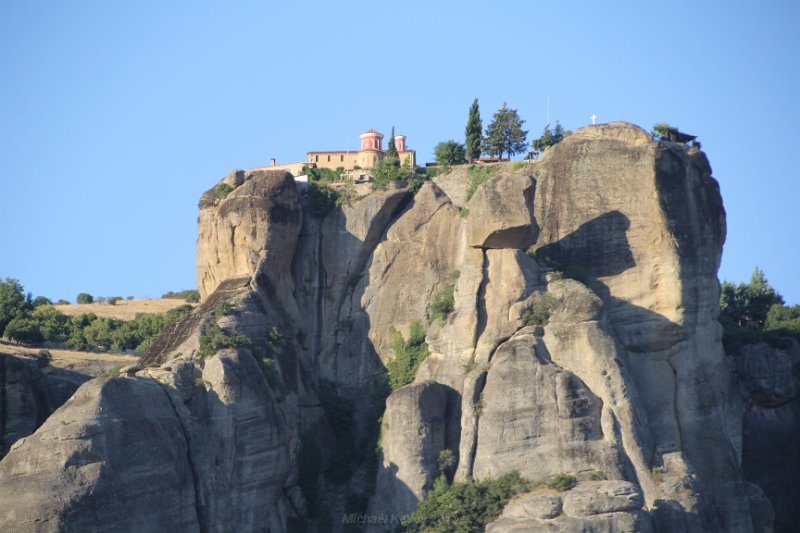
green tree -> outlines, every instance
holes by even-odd
[[[567,136],[571,134],[571,131],[565,130],[558,120],[555,127],[551,129],[550,124],[545,125],[542,136],[532,142],[533,151],[537,154],[541,153],[543,150],[560,142]]]
[[[388,144],[387,150],[385,156],[385,160],[396,167],[400,166],[399,158],[399,154],[396,147],[395,134],[395,129],[392,125],[391,135]]]
[[[78,304],[89,304],[94,302],[94,298],[91,294],[85,293],[79,293],[76,300]]]
[[[504,101],[502,108],[495,113],[493,120],[487,128],[485,138],[483,144],[489,153],[502,157],[503,152],[507,154],[509,158],[514,154],[524,152],[527,148],[526,139],[528,131],[522,130],[522,125],[525,121],[520,118],[516,109],[509,108]]]
[[[676,141],[678,140],[679,132],[678,128],[670,125],[666,123],[658,123],[653,126],[651,133],[652,137],[657,140]]]
[[[783,305],[784,301],[782,296],[769,284],[763,271],[756,266],[749,283],[741,283],[734,285],[729,282],[723,282],[722,287],[720,306],[721,311],[726,317],[735,322],[738,326],[760,331],[764,329],[768,314],[772,306],[777,304]]]
[[[12,319],[5,328],[5,336],[13,340],[27,344],[39,344],[44,340],[41,332],[35,320],[29,317],[23,315],[19,315]]]
[[[465,146],[453,140],[447,140],[437,144],[435,148],[435,158],[438,164],[443,165],[461,164],[465,162]]]
[[[481,155],[483,131],[478,102],[478,98],[475,98],[470,108],[468,120],[466,127],[466,151],[465,155],[467,160],[478,159]]]
[[[11,278],[6,278],[5,281],[0,280],[0,334],[2,334],[9,323],[15,318],[26,315],[33,307],[30,295],[26,295],[23,287],[18,280]]]

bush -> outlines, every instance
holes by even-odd
[[[526,326],[544,326],[548,324],[551,313],[556,306],[557,302],[554,298],[546,294],[537,294],[532,298],[531,303],[523,313],[522,319]]]
[[[91,294],[87,293],[79,293],[76,300],[78,304],[90,304],[94,302],[94,298]]]
[[[39,367],[49,366],[52,360],[52,353],[48,350],[39,350],[36,355],[37,360]]]
[[[202,209],[214,204],[220,200],[226,198],[229,193],[233,191],[232,187],[226,183],[220,183],[211,190],[204,193],[200,200],[198,207]]]
[[[118,296],[112,296],[114,297],[110,297],[107,299],[107,303],[111,305],[116,305],[116,303],[122,300],[122,297]]]
[[[229,315],[233,313],[233,309],[230,303],[226,301],[220,301],[215,307],[215,315],[217,319],[223,316]]]
[[[437,321],[442,325],[449,315],[454,309],[454,299],[455,283],[461,272],[456,271],[451,274],[450,279],[441,290],[434,294],[428,309],[429,318],[432,322]]]
[[[371,186],[376,190],[384,190],[388,188],[389,183],[402,180],[408,181],[415,176],[415,172],[411,167],[409,162],[405,161],[401,166],[397,166],[390,160],[384,160],[378,162],[372,170],[373,181]]]
[[[499,517],[506,504],[515,496],[531,489],[532,484],[517,472],[510,472],[494,480],[458,482],[450,486],[442,475],[437,479],[432,490],[428,493],[415,512],[402,522],[407,531],[418,532],[453,533],[478,533],[484,531],[485,526]]]
[[[492,176],[498,172],[500,166],[494,165],[471,165],[468,169],[469,182],[466,191],[466,201],[469,201],[480,186],[490,179]]]
[[[573,476],[569,474],[562,473],[557,475],[547,484],[548,488],[563,492],[570,490],[577,485],[577,479]]]
[[[43,342],[44,338],[35,320],[31,318],[22,316],[17,316],[8,323],[5,328],[4,335],[8,338],[26,344],[37,344]]]
[[[325,168],[313,167],[306,167],[306,173],[310,183],[315,183],[328,184],[340,181],[343,170],[337,171]]]
[[[205,327],[200,338],[200,347],[197,354],[201,358],[211,356],[223,349],[241,347],[248,348],[252,347],[252,342],[247,336],[230,333],[212,322]]]
[[[166,293],[161,296],[162,299],[181,299],[189,303],[199,302],[200,298],[200,293],[196,290],[190,290],[192,289],[175,292],[171,291]]]
[[[441,142],[436,145],[434,153],[436,161],[439,165],[448,165],[461,164],[466,162],[464,145],[453,140],[449,140],[447,141]]]
[[[308,187],[308,191],[309,207],[311,214],[318,218],[322,218],[330,212],[337,205],[338,193],[333,189],[325,185],[318,185],[317,183],[311,182]]]
[[[396,356],[387,362],[387,368],[391,389],[395,390],[413,381],[418,367],[421,363],[430,353],[425,338],[426,334],[421,322],[415,321],[410,324],[408,341],[406,341],[402,334],[392,326],[389,331],[393,336],[392,348]]]

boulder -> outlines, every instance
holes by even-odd
[[[534,200],[536,181],[530,176],[501,174],[490,179],[478,188],[469,202],[469,215],[467,219],[467,242],[469,246],[488,249],[511,248],[525,250],[537,240],[538,228],[534,215]]]

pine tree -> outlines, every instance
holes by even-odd
[[[496,154],[501,158],[503,153],[507,153],[509,158],[514,154],[523,152],[527,149],[526,138],[528,132],[522,129],[522,125],[525,121],[520,118],[516,109],[508,108],[504,101],[502,108],[495,113],[492,123],[487,127],[486,136],[483,142],[485,147],[489,153]]]
[[[479,110],[478,99],[475,98],[470,109],[468,121],[466,128],[466,160],[478,159],[481,155],[482,129],[482,123]]]
[[[386,153],[386,160],[391,163],[395,166],[400,167],[399,154],[396,147],[395,136],[395,129],[393,125],[391,132],[391,135],[389,140],[388,147]]]

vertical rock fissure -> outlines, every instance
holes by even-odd
[[[482,248],[482,276],[477,293],[476,299],[477,319],[476,329],[474,342],[477,351],[477,345],[479,340],[486,328],[488,319],[485,300],[486,294],[486,288],[489,281],[488,268],[488,255],[486,250]]]
[[[161,382],[156,381],[159,385],[166,396],[169,403],[180,425],[186,445],[187,464],[191,473],[194,490],[194,505],[199,529],[201,533],[207,533],[209,530],[207,526],[204,514],[204,506],[202,502],[202,486],[192,455],[192,441],[190,436],[190,432],[186,426],[173,401],[172,397]]]
[[[670,358],[665,359],[673,373],[673,415],[675,419],[676,427],[678,434],[680,450],[685,453],[684,440],[681,422],[678,415],[679,411],[678,399],[679,392],[678,375],[677,370],[670,359]]]
[[[314,299],[316,309],[314,314],[315,318],[313,326],[313,341],[312,352],[316,360],[321,345],[322,335],[323,307],[323,289],[326,277],[326,272],[322,258],[323,248],[323,237],[320,225],[317,232],[318,237],[317,242],[316,264],[317,276]]]

